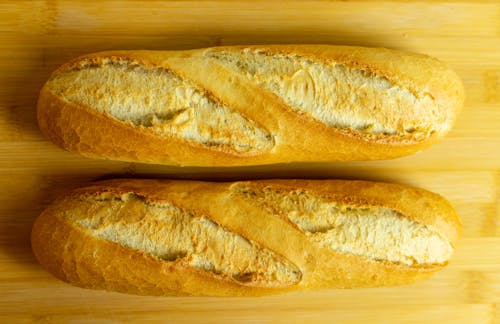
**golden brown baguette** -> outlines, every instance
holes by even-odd
[[[407,284],[427,277],[445,266],[453,252],[461,227],[460,221],[449,203],[439,195],[420,189],[393,184],[360,181],[310,180],[273,180],[224,183],[154,180],[111,180],[79,189],[60,198],[47,208],[35,222],[32,233],[32,249],[43,267],[60,279],[81,287],[150,295],[252,296],[322,288],[349,288]]]
[[[385,49],[319,45],[266,45],[221,47],[184,51],[120,51],[91,54],[78,58],[55,71],[41,91],[38,103],[38,119],[41,130],[54,142],[65,149],[91,157],[162,164],[200,166],[234,166],[306,161],[336,161],[388,159],[410,154],[427,147],[449,131],[463,103],[464,95],[462,83],[454,72],[437,60],[428,56]]]

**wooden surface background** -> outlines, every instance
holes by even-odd
[[[333,322],[500,323],[500,216],[499,212],[500,156],[500,2],[496,1],[301,1],[297,2],[247,1],[171,1],[0,1],[0,221],[0,323],[11,323],[20,321],[85,323],[96,320],[109,323],[135,321],[229,323],[239,321],[256,323]],[[425,151],[413,156],[390,161],[367,163],[302,164],[223,169],[177,168],[86,159],[63,151],[46,140],[37,129],[35,107],[38,91],[53,69],[67,60],[83,53],[111,49],[184,49],[217,45],[252,43],[317,43],[380,46],[426,53],[448,62],[464,80],[467,96],[465,107],[454,129],[446,139]],[[463,237],[450,265],[430,280],[405,287],[353,290],[333,290],[259,298],[171,298],[141,297],[75,288],[55,279],[39,267],[30,250],[30,231],[33,221],[44,207],[59,193],[99,178],[117,176],[223,179],[284,177],[319,178],[354,178],[391,181],[419,186],[439,193],[448,198],[461,216],[464,226]]]

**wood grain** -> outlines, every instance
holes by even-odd
[[[313,322],[370,323],[404,322],[421,323],[500,323],[500,2],[492,1],[181,1],[0,1],[0,183],[3,193],[0,197],[0,322],[144,322],[212,323],[235,322],[291,323]],[[257,43],[318,43],[381,46],[430,54],[447,62],[463,79],[467,95],[466,105],[454,129],[446,139],[427,150],[416,155],[391,161],[278,165],[243,168],[180,168],[86,159],[60,150],[41,136],[36,123],[35,105],[39,89],[54,68],[73,57],[90,52],[113,49],[182,49],[231,44],[252,44]],[[41,269],[31,253],[29,237],[32,223],[43,208],[62,192],[96,179],[120,176],[210,179],[217,180],[280,177],[295,178],[355,178],[398,182],[422,187],[439,193],[448,198],[460,214],[464,225],[463,238],[450,265],[430,280],[405,287],[353,290],[332,290],[258,298],[165,298],[129,296],[116,293],[79,289],[58,281]]]

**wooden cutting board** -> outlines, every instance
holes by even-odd
[[[459,323],[500,323],[500,208],[499,204],[500,160],[500,1],[342,1],[282,2],[262,1],[183,1],[179,2],[141,1],[0,1],[0,180],[2,191],[0,198],[0,323],[10,323],[22,321],[51,322],[187,322],[196,321],[205,323],[244,322],[291,323],[296,322],[383,323],[390,322]],[[448,62],[463,79],[467,93],[465,107],[454,129],[446,139],[427,150],[413,156],[394,160],[366,163],[296,164],[247,168],[211,169],[166,167],[86,159],[60,150],[41,135],[36,124],[35,105],[38,91],[53,69],[67,60],[84,53],[110,49],[183,49],[219,45],[251,43],[318,43],[381,46],[430,54]],[[141,297],[75,288],[56,280],[39,267],[30,250],[30,231],[33,220],[52,199],[62,192],[98,178],[119,176],[136,176],[207,179],[234,179],[284,177],[319,178],[355,178],[398,182],[422,187],[446,196],[459,212],[464,224],[463,238],[450,265],[430,280],[405,287],[353,290],[332,290],[258,298],[171,298]]]

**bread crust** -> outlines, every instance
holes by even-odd
[[[406,284],[426,278],[445,266],[447,262],[440,264],[412,265],[373,259],[335,251],[311,241],[307,235],[286,219],[270,212],[251,200],[244,199],[234,194],[235,186],[271,187],[286,190],[303,190],[332,200],[341,205],[367,207],[383,207],[396,210],[409,219],[440,232],[454,248],[460,234],[461,224],[455,212],[448,202],[440,196],[421,189],[392,184],[357,181],[329,180],[270,180],[229,183],[217,183],[190,181],[118,179],[96,183],[87,187],[78,189],[60,198],[47,208],[35,222],[32,233],[32,246],[35,255],[43,267],[60,279],[81,287],[110,290],[141,295],[255,296],[313,289],[371,287]],[[181,259],[167,262],[145,252],[131,249],[117,243],[93,236],[66,220],[61,215],[74,211],[79,199],[94,197],[120,197],[131,193],[140,196],[148,204],[171,203],[198,216],[208,217],[211,221],[236,234],[284,257],[300,269],[301,277],[299,283],[287,286],[275,287],[243,284],[229,277],[194,268]]]
[[[146,127],[118,120],[87,106],[67,101],[54,93],[47,85],[41,90],[38,102],[38,120],[42,132],[55,143],[64,149],[90,157],[139,162],[189,166],[232,166],[257,165],[288,162],[370,160],[390,159],[414,153],[427,147],[446,134],[453,123],[462,105],[464,98],[463,87],[456,74],[440,62],[427,56],[383,49],[318,45],[227,46],[223,47],[184,51],[120,51],[104,52],[86,55],[64,65],[54,72],[53,77],[89,63],[102,64],[106,61],[117,62],[133,62],[148,68],[161,68],[175,73],[178,77],[192,81],[218,102],[229,107],[271,134],[272,148],[257,152],[236,152],[221,146],[207,146],[192,140],[157,134]],[[243,49],[251,49],[268,52],[274,55],[290,54],[312,58],[319,62],[334,62],[381,76],[413,93],[431,95],[445,116],[445,125],[435,125],[439,130],[422,139],[392,135],[364,133],[353,129],[332,127],[314,118],[309,114],[292,108],[277,96],[224,67],[205,55],[211,51],[239,51]],[[392,114],[388,110],[382,114]]]

